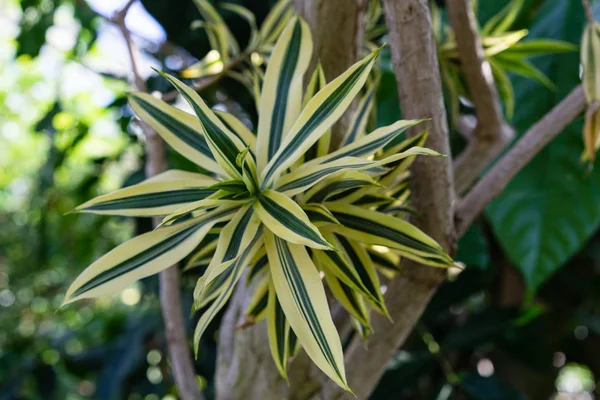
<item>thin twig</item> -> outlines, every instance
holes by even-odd
[[[89,6],[86,0],[75,0],[77,5],[87,10],[96,16],[104,20],[117,26],[124,35],[130,56],[130,59],[133,69],[137,69],[135,58],[131,56],[134,53],[132,49],[132,32],[128,29],[124,23],[125,18],[130,7],[138,0],[129,0],[123,8],[116,12],[114,16],[110,17],[98,12]],[[200,80],[191,86],[196,92],[200,92],[210,87],[220,81],[228,72],[236,67],[242,62],[249,58],[250,52],[247,52],[232,60],[229,64],[224,66],[223,70],[219,73]],[[165,101],[169,102],[175,100],[179,92],[175,90],[161,94],[161,98]],[[139,88],[143,81],[145,87],[145,81],[136,79],[135,85],[136,90],[145,91]],[[169,44],[167,40],[161,45]]]
[[[178,267],[175,265],[159,273],[161,306],[165,328],[165,334],[174,378],[182,399],[187,400],[198,400],[203,398],[196,382],[196,376],[193,363],[190,354],[186,336],[186,327],[182,313],[180,290],[180,280]],[[164,143],[158,134],[147,125],[141,124],[146,140],[146,175],[150,177],[167,170]],[[147,84],[140,74],[136,57],[136,53],[130,33],[125,24],[125,19],[130,8],[136,0],[130,0],[109,20],[119,28],[126,43],[130,59],[134,85],[138,91],[147,92]],[[154,218],[153,223],[155,227],[160,223],[160,219]]]
[[[458,205],[456,212],[456,227],[458,237],[462,235],[492,199],[499,195],[514,176],[540,151],[552,140],[570,123],[585,110],[586,101],[583,89],[580,84],[566,97],[547,114],[527,131],[522,137],[492,168],[474,187]]]
[[[447,3],[447,7],[450,21],[455,37],[461,63],[461,67],[472,99],[475,106],[477,121],[474,132],[463,132],[463,136],[469,137],[467,148],[459,155],[454,165],[455,187],[458,195],[469,188],[479,175],[500,153],[512,140],[514,136],[514,131],[505,121],[489,63],[485,58],[482,44],[478,34],[477,23],[470,0],[454,0]]]
[[[595,19],[593,15],[592,8],[589,2],[589,0],[582,0],[582,4],[585,11],[586,17],[587,20],[589,24],[591,24],[595,23]]]
[[[196,82],[191,86],[196,92],[200,92],[210,87],[220,81],[223,77],[227,76],[227,73],[235,68],[245,61],[248,60],[251,53],[249,52],[245,52],[233,59],[227,64],[224,66],[222,71],[216,74],[209,76],[203,78]],[[178,95],[178,92],[176,90],[164,93],[161,96],[162,100],[169,102],[174,101]]]

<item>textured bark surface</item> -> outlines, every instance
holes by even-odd
[[[290,363],[288,370],[289,384],[280,377],[273,362],[268,345],[268,338],[264,322],[253,327],[242,330],[236,328],[243,320],[243,314],[249,303],[252,290],[239,284],[223,320],[220,328],[216,380],[217,399],[222,400],[280,400],[284,399],[297,400],[305,400],[317,393],[327,378],[309,359],[303,351]],[[364,4],[363,0],[294,0],[295,7],[301,16],[309,23],[313,36],[314,48],[313,59],[307,75],[309,78],[318,60],[322,64],[328,81],[338,76],[359,59],[363,39],[362,18]],[[333,129],[333,146],[341,140],[348,124],[348,112]]]
[[[305,353],[301,352],[292,362],[289,366],[289,383],[280,377],[270,354],[266,325],[264,321],[253,327],[242,329],[237,329],[245,320],[244,312],[250,301],[254,287],[247,288],[242,284],[237,288],[231,303],[223,319],[219,336],[219,347],[217,363],[216,382],[217,397],[219,400],[244,399],[273,400],[278,399],[303,400],[319,389],[320,383],[324,376],[312,363]]]
[[[436,48],[432,32],[429,10],[426,0],[385,0],[384,4],[389,32],[389,41],[402,111],[405,118],[431,118],[429,126],[430,131],[426,146],[449,155],[448,129],[439,73]],[[346,352],[346,369],[348,382],[359,399],[367,399],[379,381],[388,362],[402,344],[417,322],[434,292],[445,277],[445,271],[408,262],[403,264],[407,272],[391,282],[386,293],[386,303],[395,324],[378,315],[373,315],[374,332],[369,341],[367,349],[359,339],[354,339]],[[449,158],[417,158],[413,166],[411,185],[413,205],[421,217],[413,222],[438,241],[450,253],[454,247],[452,166]],[[328,382],[323,389],[314,399],[332,400],[354,398]],[[421,126],[408,133],[414,135],[424,128]]]
[[[313,37],[314,46],[313,57],[306,79],[308,80],[318,61],[322,64],[328,82],[340,75],[361,58],[363,46],[364,35],[363,12],[366,5],[366,0],[294,0],[295,8],[310,26]],[[351,117],[352,112],[346,112],[332,130],[332,146],[336,148],[342,139]]]
[[[467,148],[458,156],[454,166],[455,186],[458,194],[463,193],[512,140],[514,136],[514,131],[505,121],[502,112],[490,65],[484,56],[484,51],[478,33],[477,23],[473,8],[470,0],[454,0],[447,3],[447,9],[457,45],[462,69],[470,95],[474,104],[477,118],[477,123],[472,134],[462,132],[469,138]]]
[[[527,131],[519,140],[490,170],[473,188],[458,205],[456,215],[457,232],[462,235],[490,201],[501,193],[513,177],[540,151],[551,141],[586,108],[586,101],[583,88],[579,85],[547,114]]]

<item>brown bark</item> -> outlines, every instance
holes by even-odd
[[[361,58],[364,42],[364,34],[363,13],[367,3],[365,0],[294,0],[294,4],[297,11],[310,26],[314,44],[313,58],[306,78],[309,79],[311,74],[318,62],[322,64],[326,78],[328,82],[340,75]],[[350,109],[332,129],[332,148],[336,148],[341,141],[351,118],[352,113]]]
[[[447,3],[447,8],[459,53],[461,65],[470,95],[474,104],[477,118],[477,124],[473,133],[463,132],[469,139],[466,149],[457,158],[454,165],[455,186],[458,194],[464,193],[490,163],[510,143],[514,136],[514,130],[505,122],[493,78],[490,66],[484,56],[483,48],[478,34],[477,23],[470,0],[454,0]]]
[[[271,357],[265,323],[261,323],[254,327],[242,330],[237,329],[243,318],[243,314],[249,303],[252,290],[239,285],[221,324],[217,365],[216,380],[217,399],[222,400],[255,399],[266,400],[278,400],[283,399],[306,400],[316,393],[327,379],[321,371],[317,369],[303,351],[288,365],[289,384],[280,377]],[[362,15],[365,4],[363,0],[294,0],[295,7],[311,28],[314,45],[313,59],[309,71],[313,70],[318,60],[322,65],[328,81],[338,76],[359,59],[363,44]],[[332,131],[334,146],[341,141],[349,119],[345,115]]]
[[[529,129],[522,137],[493,167],[473,188],[457,206],[456,218],[457,230],[459,236],[463,234],[490,201],[501,193],[513,177],[540,151],[585,109],[586,101],[583,89],[580,84],[544,117]]]
[[[196,376],[186,336],[186,325],[183,319],[180,290],[180,280],[178,266],[174,265],[159,274],[161,307],[165,329],[165,334],[172,371],[180,396],[184,400],[200,400],[204,398],[196,382]],[[140,122],[146,141],[146,162],[145,167],[146,177],[151,177],[167,170],[168,166],[165,155],[165,146],[161,137],[146,124]],[[130,8],[136,0],[129,0],[123,8],[112,17],[110,21],[119,27],[127,46],[130,59],[132,74],[132,79],[136,90],[146,92],[147,88],[144,79],[140,76],[136,58],[136,52],[130,33],[125,24],[125,18]],[[160,218],[154,218],[152,226],[156,226],[161,222]]]
[[[384,0],[392,59],[397,82],[401,108],[405,118],[431,118],[426,146],[445,154],[450,154],[446,117],[434,37],[432,31],[429,9],[426,0]],[[393,323],[378,315],[374,315],[373,322],[374,331],[366,349],[360,339],[354,339],[346,352],[346,371],[349,384],[359,399],[366,399],[376,386],[388,362],[405,340],[416,324],[434,292],[445,277],[445,271],[405,261],[406,273],[394,279],[386,292],[386,301]],[[412,203],[421,217],[414,221],[418,226],[438,241],[446,251],[452,252],[454,245],[452,167],[449,158],[417,159],[412,168],[411,188],[412,192]],[[343,392],[333,384],[328,383],[314,399],[352,399],[351,395]],[[417,134],[421,128],[409,131],[409,137]]]

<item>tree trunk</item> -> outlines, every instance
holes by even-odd
[[[427,0],[384,0],[390,47],[403,116],[407,119],[430,118],[428,139],[425,146],[450,156],[447,124],[435,43]],[[360,339],[353,340],[345,354],[347,378],[350,386],[359,399],[367,399],[376,386],[384,372],[388,362],[403,343],[418,321],[431,297],[445,277],[445,270],[419,265],[413,262],[404,262],[406,272],[392,281],[385,296],[387,306],[394,323],[379,315],[373,315],[373,333],[366,348]],[[451,157],[417,158],[411,170],[411,202],[419,216],[413,222],[440,243],[446,251],[452,253],[455,240],[453,217],[453,188]],[[315,399],[353,399],[333,384],[328,383]],[[421,125],[408,133],[413,136],[425,128]]]
[[[313,397],[328,379],[302,351],[290,364],[288,369],[289,383],[281,378],[273,362],[269,348],[265,321],[244,330],[236,329],[244,321],[244,313],[249,303],[253,288],[246,288],[242,283],[237,289],[223,319],[219,333],[217,368],[215,379],[218,400],[280,400],[284,399],[303,400]],[[300,15],[307,21],[313,33],[314,51],[308,78],[319,60],[322,64],[326,77],[329,81],[341,74],[360,58],[363,42],[362,18],[365,0],[294,0],[295,6]],[[333,147],[340,142],[349,121],[346,114],[333,129],[332,136]]]

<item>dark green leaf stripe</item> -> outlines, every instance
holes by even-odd
[[[353,188],[333,195],[326,200],[331,201],[329,202],[337,201],[355,193],[360,188]]]
[[[374,286],[374,284],[355,250],[348,240],[344,237],[339,235],[335,235],[340,242],[345,252],[350,259],[364,286],[368,291],[374,299],[379,299],[379,289]]]
[[[279,362],[285,369],[285,363],[287,355],[285,351],[286,339],[286,329],[287,321],[285,315],[277,297],[275,299],[275,320],[276,336],[278,352]]]
[[[299,59],[302,36],[302,29],[300,20],[297,20],[294,29],[289,45],[287,49],[277,85],[276,96],[272,113],[270,130],[269,134],[268,157],[269,161],[280,147],[285,132],[283,132],[287,108],[289,91]]]
[[[422,252],[445,256],[442,250],[430,246],[421,242],[416,239],[389,227],[359,216],[332,211],[332,214],[340,221],[341,225],[354,230],[387,239],[406,247],[413,248]],[[387,214],[385,218],[394,218],[388,215]]]
[[[404,126],[393,131],[386,135],[384,135],[376,140],[371,141],[366,143],[362,146],[346,150],[342,149],[331,157],[327,157],[321,164],[327,162],[331,162],[347,156],[358,157],[369,156],[396,138],[412,125]]]
[[[370,195],[365,195],[353,202],[352,204],[357,205],[368,205],[384,203],[390,203],[394,201],[394,199],[388,198],[384,196]]]
[[[282,186],[277,188],[277,192],[283,192],[299,188],[315,182],[327,176],[340,171],[344,170],[357,169],[362,168],[372,163],[371,161],[366,160],[362,163],[357,163],[350,166],[348,165],[340,165],[328,167],[319,170],[295,180],[287,183]]]
[[[378,252],[370,249],[367,249],[367,250],[372,261],[377,264],[387,269],[394,270],[392,271],[398,272],[402,269],[398,265],[392,262],[387,258],[383,256]]]
[[[227,209],[220,213],[214,215],[209,219],[203,221],[171,236],[156,245],[141,252],[129,259],[117,265],[110,269],[99,274],[76,290],[71,297],[73,298],[79,295],[111,280],[117,277],[139,268],[150,261],[173,249],[207,223],[211,221],[232,213],[236,211],[235,209]]]
[[[288,159],[291,155],[330,114],[334,111],[350,92],[356,84],[365,70],[371,65],[372,60],[363,64],[350,74],[346,80],[325,100],[311,116],[298,132],[283,149],[278,158],[277,162],[271,165],[265,176],[264,183],[269,182],[277,168],[281,163]]]
[[[239,253],[241,241],[248,224],[252,216],[253,209],[248,207],[248,209],[242,218],[232,234],[232,236],[221,262],[226,262],[232,260]],[[200,297],[202,299],[210,298],[227,280],[234,271],[234,267],[231,266],[226,269],[210,283],[204,289]]]
[[[259,196],[258,199],[263,208],[274,218],[283,225],[297,234],[321,245],[329,247],[329,244],[325,241],[303,221],[299,219],[292,213],[271,199],[264,196]]]
[[[150,193],[131,196],[124,198],[110,200],[92,205],[83,209],[84,210],[107,211],[121,209],[125,209],[156,208],[170,205],[187,203],[202,200],[216,192],[214,189],[202,188],[189,188],[163,192]]]
[[[311,222],[326,222],[335,223],[335,221],[331,218],[324,214],[315,210],[308,209],[304,209],[305,212],[309,218]]]
[[[255,316],[259,315],[262,312],[266,309],[268,302],[268,291],[265,291],[264,293],[256,304],[248,311],[248,315]]]
[[[350,267],[345,260],[342,259],[339,253],[332,251],[322,251],[322,253],[334,263],[342,273],[351,282],[358,288],[363,290],[368,293],[372,293],[363,283],[353,272],[349,267]]]
[[[205,136],[211,141],[221,154],[227,161],[231,167],[239,171],[239,168],[236,164],[236,158],[240,151],[227,135],[208,117],[196,102],[186,91],[179,87],[179,83],[168,76],[165,77],[172,83],[179,92],[193,108],[204,129]]]
[[[268,262],[268,258],[266,254],[258,260],[250,269],[248,277],[248,282],[252,281],[258,274],[267,264]]]
[[[297,345],[297,337],[293,330],[290,328],[288,331],[288,357],[292,357],[294,356]]]
[[[286,241],[274,235],[274,238],[278,255],[287,284],[298,308],[309,327],[313,336],[316,340],[321,351],[327,361],[341,380],[345,380],[338,368],[333,355],[315,312],[305,287],[297,265],[295,263]]]
[[[358,131],[361,122],[365,117],[368,112],[374,96],[374,91],[371,91],[359,110],[358,109],[358,114],[356,117],[355,122],[349,134],[345,139],[344,144],[348,144],[354,142],[359,132]]]
[[[232,234],[232,237],[225,252],[222,262],[228,261],[234,258],[238,254],[243,236],[254,212],[252,208],[248,207],[242,218]]]
[[[276,19],[271,25],[271,29],[264,34],[264,39],[269,38],[272,34],[274,32],[278,29],[281,29],[281,24],[287,22],[283,20],[283,19],[286,14],[292,6],[292,2],[288,2],[281,10]]]
[[[336,278],[332,278],[337,280],[344,294],[354,310],[359,313],[366,322],[369,318],[364,314],[362,309],[358,302],[358,300],[356,297],[356,293],[347,285],[342,281]]]
[[[345,191],[346,190],[357,188],[370,185],[371,183],[365,180],[351,179],[345,179],[347,180],[333,182],[315,193],[306,201],[312,203],[321,203],[325,201],[328,196]]]
[[[414,146],[421,146],[423,145],[422,141],[424,136],[427,132],[425,129],[424,131],[410,138],[408,138],[400,142],[401,138],[397,135],[394,136],[394,139],[383,149],[392,148],[398,145],[396,152],[401,152],[406,150]],[[399,144],[403,144],[400,146]]]
[[[231,125],[227,122],[225,118],[223,118],[220,114],[216,113],[215,114],[219,119],[224,126],[236,136],[244,143],[246,143],[246,142]],[[254,134],[254,132],[250,131],[250,132]]]
[[[258,229],[252,241],[242,252],[233,264],[225,271],[220,275],[225,275],[225,272],[229,271],[228,276],[234,276],[226,281],[221,283],[227,283],[227,286],[222,288],[218,296],[211,305],[206,315],[207,319],[205,325],[201,327],[199,334],[201,335],[206,327],[222,307],[229,298],[238,279],[253,248],[262,236],[262,226],[258,228]],[[214,286],[213,284],[217,281],[218,277],[208,286]],[[199,340],[199,336],[195,336],[195,341]],[[208,297],[203,294],[203,297]],[[205,314],[201,317],[204,318]]]
[[[170,131],[191,147],[213,160],[215,160],[206,141],[201,135],[200,133],[191,128],[187,125],[174,118],[160,109],[155,107],[150,103],[141,98],[136,96],[132,100],[139,103],[142,109],[164,126]]]

